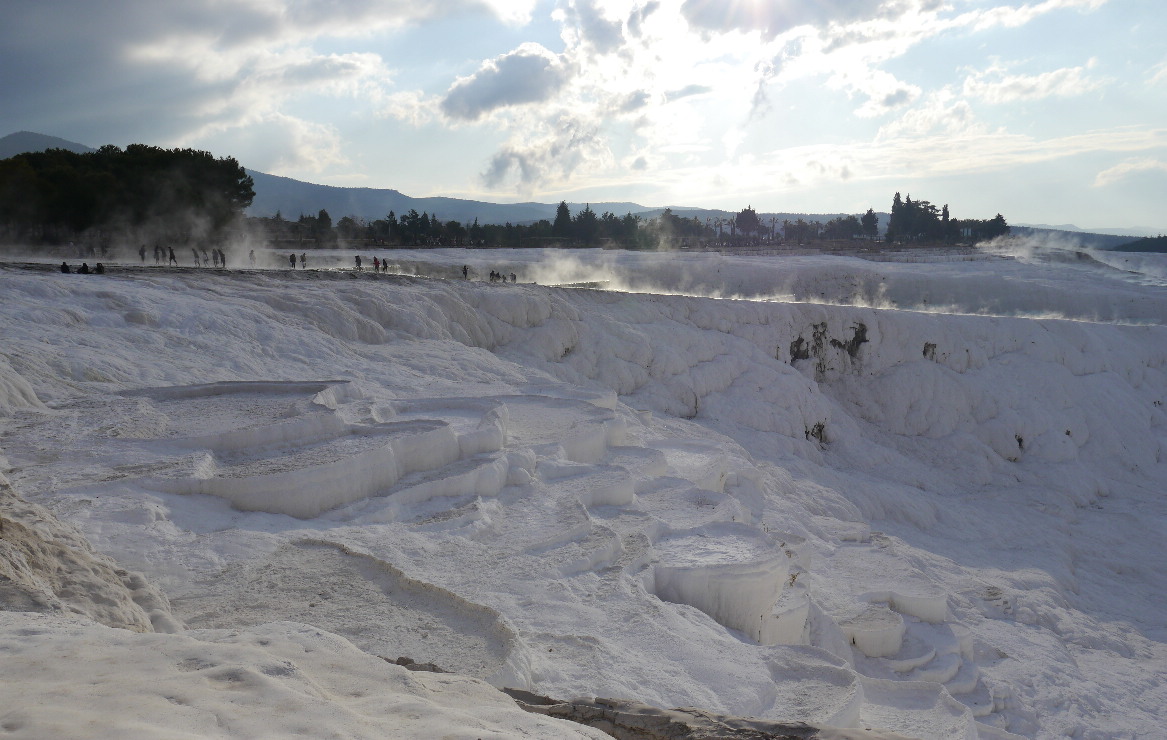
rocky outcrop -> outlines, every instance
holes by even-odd
[[[502,689],[526,711],[576,722],[602,731],[619,740],[861,740],[892,740],[900,736],[855,729],[820,728],[802,723],[773,721],[720,715],[694,708],[662,709],[634,701],[598,698],[589,700],[560,701],[521,690]]]

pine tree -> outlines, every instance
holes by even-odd
[[[570,239],[573,235],[573,229],[571,213],[565,201],[561,201],[557,208],[555,219],[552,226],[552,235],[559,238],[566,239]]]

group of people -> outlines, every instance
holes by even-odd
[[[191,247],[195,267],[211,266],[226,267],[227,261],[225,251],[214,247],[209,254],[205,248],[202,249]],[[156,243],[153,248],[154,263],[161,264],[165,259],[168,265],[178,266],[178,261],[173,247],[165,248]],[[508,274],[492,269],[489,274],[490,282],[517,283],[517,276],[513,271]],[[300,269],[307,269],[307,255],[305,251],[298,254],[292,253],[287,256],[291,269],[296,269],[298,259]],[[372,272],[388,273],[389,262],[374,256],[372,260]],[[95,268],[90,268],[86,262],[76,271],[81,274],[97,273],[102,275],[105,271],[103,263],[97,263]],[[364,271],[364,261],[360,255],[354,255],[354,270]],[[141,263],[145,265],[147,257],[147,246],[143,243],[138,250]],[[461,269],[464,279],[470,279],[470,270],[468,265],[463,265]],[[256,254],[253,248],[248,255],[252,267],[256,266]],[[73,272],[68,264],[63,262],[60,269],[64,273]]]
[[[83,262],[81,266],[77,270],[77,274],[105,274],[105,269],[103,263],[100,262],[96,263],[95,267],[91,270],[87,263]],[[63,261],[60,267],[61,272],[68,274],[72,271],[68,263]]]
[[[209,256],[205,248],[201,249],[191,247],[195,267],[209,266],[226,267],[226,256],[224,251],[216,247],[212,249]],[[156,243],[153,249],[154,264],[161,264],[165,258],[168,265],[178,266],[178,261],[173,247],[164,248]],[[141,263],[146,264],[147,246],[142,244],[138,251]]]
[[[205,247],[201,252],[201,261],[198,249],[192,247],[192,252],[194,256],[194,264],[196,267],[205,266],[210,266],[210,262]],[[224,252],[217,248],[212,248],[212,255],[213,265],[216,267],[226,267],[226,256]]]
[[[388,272],[388,260],[380,260],[378,257],[374,256],[373,261],[373,272],[386,273]],[[354,269],[358,271],[363,271],[363,262],[360,255],[354,255]]]
[[[178,266],[178,261],[174,251],[173,246],[165,249],[156,243],[153,249],[153,256],[156,265],[161,263],[163,259],[167,259],[167,264],[170,265]],[[146,247],[143,243],[138,251],[142,264],[146,263]],[[197,263],[197,252],[196,254],[196,265]]]

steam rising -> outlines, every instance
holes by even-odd
[[[999,315],[1126,323],[1167,323],[1167,314],[1132,288],[1137,285],[1167,285],[1167,255],[1087,250],[1056,237],[999,239],[969,248],[923,248],[856,251],[849,255],[812,253],[740,254],[692,251],[636,252],[594,249],[507,249],[485,250],[439,249],[388,250],[362,249],[305,250],[294,244],[273,250],[257,236],[240,229],[224,247],[228,269],[290,269],[289,256],[305,254],[309,271],[355,271],[355,257],[362,256],[362,271],[372,271],[374,258],[386,261],[393,274],[459,280],[465,265],[469,280],[486,282],[491,272],[515,276],[519,283],[630,293],[695,296],[729,300],[795,302],[951,314]],[[75,244],[51,249],[8,248],[5,260],[47,262],[98,260]],[[104,263],[139,266],[136,244],[124,241],[112,246]],[[180,268],[194,267],[191,245],[174,245]],[[153,240],[140,239],[147,249],[146,268],[154,268]],[[958,273],[946,266],[955,261],[970,263]]]

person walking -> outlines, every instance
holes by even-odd
[[[197,267],[201,267],[200,256],[198,250],[192,247],[192,251],[194,260],[194,265]]]
[[[169,256],[168,265],[173,264],[174,266],[178,266],[178,263],[173,247],[169,247]]]
[[[306,269],[306,252],[302,252],[300,255],[300,265],[301,269]]]
[[[146,255],[146,248],[145,244],[141,244],[139,250],[138,250],[140,257],[141,264],[145,265]]]
[[[294,253],[289,256],[290,265],[293,270],[296,268],[296,256]]]

